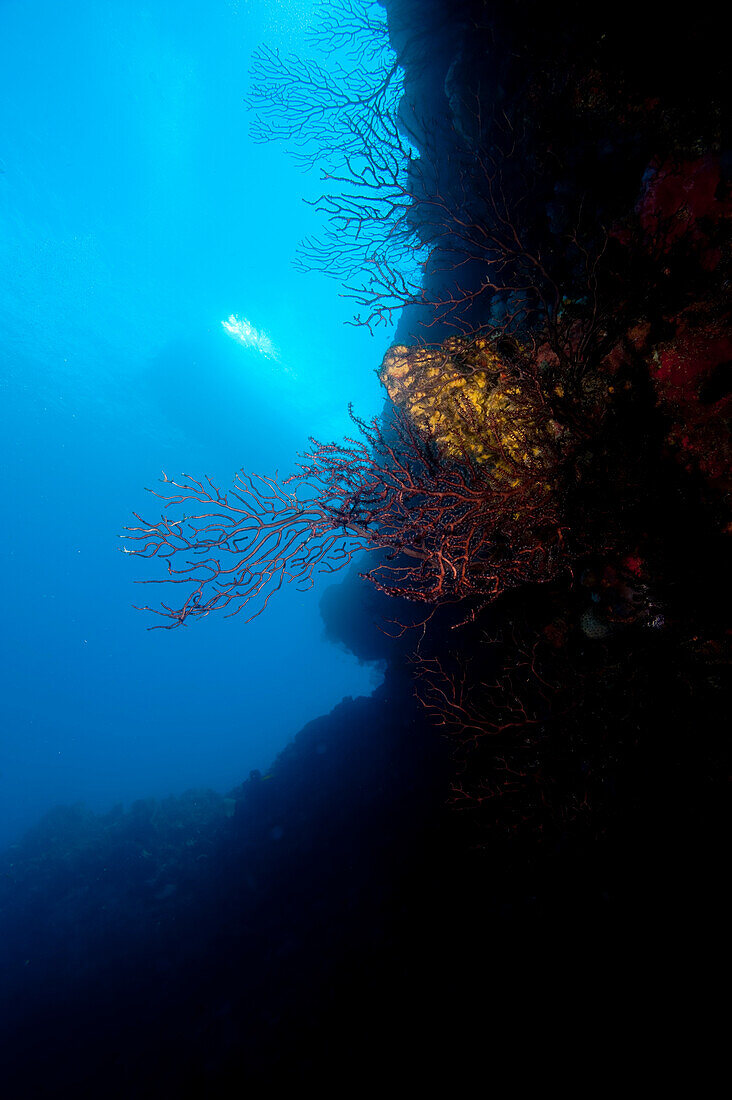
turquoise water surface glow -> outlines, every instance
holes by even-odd
[[[0,349],[2,478],[5,522],[0,546],[4,594],[0,756],[0,843],[9,841],[53,804],[83,800],[94,809],[201,785],[226,790],[256,767],[264,769],[304,723],[348,695],[369,693],[380,674],[324,640],[316,592],[283,591],[253,623],[212,617],[180,631],[145,631],[150,620],[130,606],[165,593],[133,584],[157,565],[118,554],[120,532],[135,510],[155,519],[158,503],[143,492],[164,470],[208,475],[224,486],[238,469],[286,474],[310,435],[330,440],[349,432],[348,401],[365,417],[377,413],[383,399],[374,373],[390,337],[343,325],[352,312],[333,281],[295,271],[290,263],[299,239],[318,230],[317,214],[301,200],[319,195],[318,173],[303,174],[281,146],[252,144],[245,100],[251,51],[260,43],[303,52],[315,5],[301,0],[94,2],[90,0],[11,0],[0,7]]]

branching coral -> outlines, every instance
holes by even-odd
[[[367,424],[353,417],[361,438],[326,444],[311,440],[312,447],[299,464],[300,471],[281,485],[275,479],[241,473],[227,494],[207,479],[163,480],[177,491],[163,498],[167,514],[157,522],[127,529],[139,556],[164,558],[170,582],[190,587],[190,593],[180,606],[158,609],[172,627],[215,610],[237,613],[246,607],[257,615],[282,583],[312,584],[315,571],[333,572],[348,563],[358,550],[386,551],[377,565],[362,574],[384,593],[436,606],[476,596],[483,603],[520,584],[550,579],[569,562],[566,526],[555,484],[560,455],[551,431],[554,423],[537,387],[502,362],[486,340],[469,342],[452,339],[437,350],[394,348],[385,359],[381,375],[395,402],[390,421]],[[170,520],[166,509],[194,502],[203,508],[198,514]],[[301,495],[286,487],[297,482]]]

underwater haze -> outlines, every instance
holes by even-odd
[[[371,693],[381,673],[324,640],[318,591],[282,590],[253,622],[214,616],[184,630],[147,630],[154,618],[132,607],[164,599],[166,591],[135,584],[160,566],[120,554],[120,533],[135,511],[154,521],[161,503],[145,492],[162,474],[205,473],[225,488],[238,470],[286,475],[310,436],[334,440],[348,433],[348,401],[369,418],[383,403],[374,371],[390,339],[343,325],[351,314],[336,285],[318,273],[298,274],[290,264],[298,241],[315,230],[317,216],[304,201],[320,194],[318,173],[304,174],[281,146],[252,143],[246,101],[251,53],[262,41],[285,52],[302,50],[317,5],[306,0],[150,0],[144,3],[36,0],[5,0],[0,9],[0,311],[1,450],[5,524],[0,549],[4,590],[0,757],[0,845],[11,843],[52,805],[81,801],[100,812],[117,803],[210,786],[223,793],[255,769],[264,769],[305,723],[345,697]]]

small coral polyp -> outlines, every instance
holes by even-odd
[[[496,352],[487,339],[467,340],[452,336],[437,348],[394,346],[385,354],[379,376],[395,406],[403,410],[418,430],[433,439],[452,458],[464,457],[479,465],[491,464],[496,472],[514,483],[517,467],[539,469],[545,465],[550,440],[537,402],[531,399],[526,387]]]

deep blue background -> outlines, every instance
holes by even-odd
[[[145,631],[151,620],[131,607],[165,592],[133,581],[154,574],[156,564],[120,555],[118,534],[136,509],[154,518],[158,504],[143,491],[161,472],[207,474],[225,486],[237,469],[286,474],[310,435],[331,439],[348,432],[348,400],[366,417],[377,412],[382,399],[374,372],[390,339],[342,325],[351,314],[336,285],[315,274],[297,275],[290,263],[299,238],[318,229],[316,215],[301,200],[319,194],[318,175],[304,175],[280,146],[251,144],[245,103],[250,53],[261,42],[300,52],[315,8],[308,0],[151,0],[143,3],[37,0],[4,1],[0,9],[0,433],[3,521],[0,543],[3,601],[0,682],[0,843],[7,843],[54,803],[85,800],[92,808],[209,785],[224,791],[256,768],[264,769],[303,724],[347,695],[369,693],[380,674],[324,641],[317,593],[282,592],[252,624],[212,617],[179,631]],[[232,313],[248,318],[279,350],[274,360],[231,339],[220,324]]]

